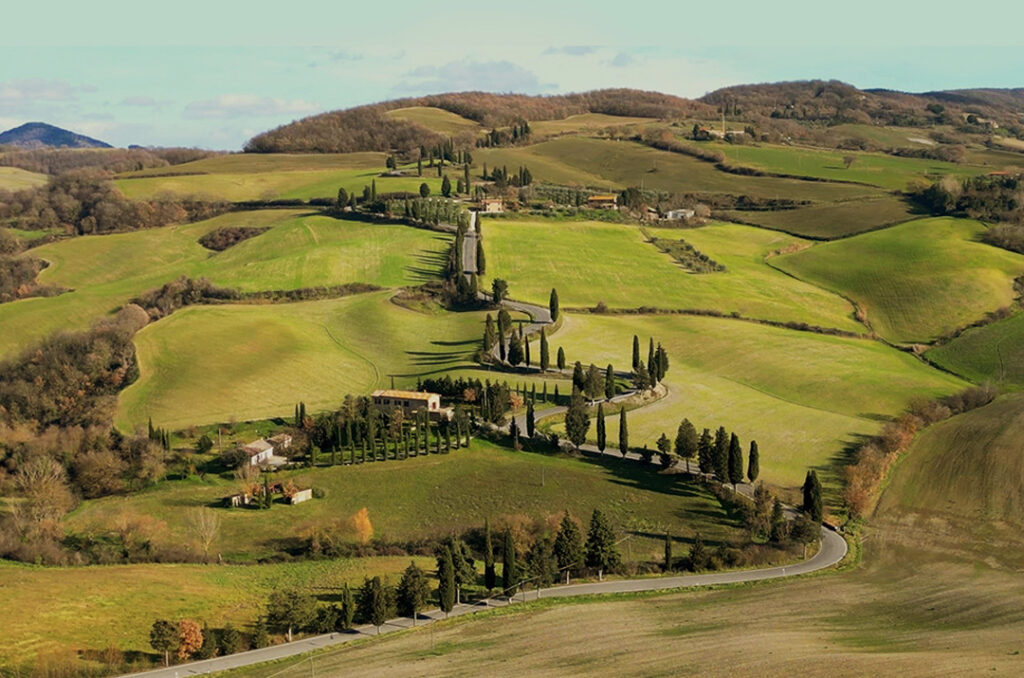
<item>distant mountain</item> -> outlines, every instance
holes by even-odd
[[[30,122],[4,132],[0,134],[0,146],[7,145],[30,149],[50,147],[59,148],[113,148],[110,144],[51,125],[39,122]]]

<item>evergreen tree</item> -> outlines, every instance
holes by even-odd
[[[628,432],[625,407],[620,407],[619,426],[619,450],[624,458],[629,451]]]
[[[535,541],[533,546],[527,554],[526,559],[526,567],[534,584],[538,588],[545,588],[551,586],[558,577],[558,567],[551,537],[547,536],[542,536]]]
[[[558,349],[556,357],[556,364],[559,371],[564,371],[566,367],[566,359],[564,349],[560,346]]]
[[[339,621],[342,630],[348,630],[352,627],[356,609],[356,605],[354,595],[346,582],[342,590],[340,607],[341,611]]]
[[[663,468],[667,469],[671,466],[673,461],[671,451],[672,447],[672,443],[668,438],[665,433],[662,433],[656,443],[659,453],[659,460]]]
[[[735,433],[732,433],[730,438],[728,464],[728,479],[733,485],[735,490],[736,485],[743,480],[744,475],[742,451],[738,437]]]
[[[549,369],[550,365],[549,347],[545,329],[542,326],[540,333],[540,369],[545,372]]]
[[[476,259],[477,269],[476,273],[481,276],[486,273],[486,267],[484,249],[483,247],[482,238],[478,237],[476,241]]]
[[[695,428],[689,420],[684,418],[680,424],[677,433],[675,441],[675,453],[680,457],[687,460],[687,470],[689,470],[689,460],[693,458],[698,452],[698,436]]]
[[[420,158],[417,158],[417,176],[422,177],[423,166],[422,165],[422,157],[418,157]]]
[[[418,614],[425,606],[429,596],[430,590],[426,575],[413,561],[404,571],[397,590],[397,607],[398,613],[404,616],[411,616],[413,621],[415,627]]]
[[[519,583],[519,576],[514,541],[511,529],[507,527],[504,534],[503,560],[502,587],[506,595],[510,597],[515,593]]]
[[[455,576],[452,552],[449,544],[441,544],[440,551],[437,561],[438,586],[437,590],[440,608],[447,616],[454,607],[455,597]]]
[[[344,187],[340,187],[338,191],[337,196],[336,205],[339,209],[343,208],[347,205],[349,201],[349,197],[347,192]]]
[[[639,365],[640,361],[640,357],[639,340],[637,335],[633,335],[632,362],[632,370],[636,371]]]
[[[268,621],[286,631],[289,643],[291,642],[293,630],[305,628],[316,616],[316,600],[311,596],[295,589],[286,589],[272,592],[268,602]]]
[[[170,652],[178,647],[179,639],[179,635],[177,625],[170,621],[166,620],[156,620],[153,624],[150,631],[150,646],[159,653],[164,655],[165,666],[169,666],[169,656]]]
[[[714,471],[716,479],[722,483],[728,482],[729,474],[729,437],[723,426],[718,428],[715,435],[714,452]]]
[[[666,375],[669,367],[669,358],[666,350],[659,344],[656,353],[656,361],[658,365],[658,382],[662,381]]]
[[[615,373],[612,365],[608,364],[605,371],[604,382],[604,393],[605,399],[610,401],[614,397],[616,384],[615,383]]]
[[[517,451],[521,449],[519,428],[515,418],[513,417],[509,425],[509,433],[513,448]]]
[[[582,392],[586,387],[586,375],[581,364],[578,360],[574,365],[572,379],[573,389]]]
[[[465,187],[465,192],[468,194],[470,191],[471,182],[470,181],[470,172],[468,160],[463,168],[464,174],[463,179],[463,183]]]
[[[770,521],[770,538],[773,543],[784,543],[788,538],[788,522],[785,517],[781,502],[778,498],[774,499]]]
[[[665,533],[664,552],[664,563],[663,567],[664,571],[669,572],[674,571],[674,562],[672,550],[673,544],[672,536],[667,532]]]
[[[486,353],[490,353],[497,342],[497,337],[492,316],[487,314],[485,322],[485,328],[483,342],[483,347]]]
[[[823,518],[822,489],[815,470],[808,471],[805,481],[802,488],[803,498],[802,510],[808,514],[815,523],[821,523]]]
[[[509,340],[507,360],[512,366],[517,366],[523,362],[524,358],[524,353],[522,341],[517,333],[512,333]]]
[[[559,569],[565,573],[565,584],[569,583],[571,574],[578,572],[584,561],[585,555],[583,538],[577,525],[566,510],[563,516],[554,543],[554,552]]]
[[[531,356],[529,336],[523,337],[524,359],[524,365],[529,368],[531,364]]]
[[[603,573],[616,570],[620,564],[620,557],[616,546],[614,533],[599,509],[594,509],[590,523],[585,547],[586,551],[585,560],[587,566],[596,569],[598,573],[599,580],[603,580]]]
[[[570,404],[565,416],[565,423],[566,435],[577,449],[585,442],[590,423],[589,416],[586,409],[586,404],[582,395],[578,389],[574,389],[573,393],[570,400]]]
[[[496,577],[491,528],[489,525],[489,521],[485,518],[484,570],[484,584],[488,591],[494,588],[496,584]]]
[[[442,196],[446,198],[450,197],[451,193],[451,183],[449,178],[447,174],[445,174],[442,181],[441,190]]]
[[[500,304],[500,302],[508,296],[508,285],[506,280],[496,278],[492,280],[492,300],[495,305]]]
[[[371,180],[371,192],[370,196],[371,202],[376,202],[377,198],[377,195],[375,179]]]
[[[369,591],[369,610],[368,621],[376,627],[379,636],[381,626],[393,615],[393,598],[392,591],[384,584],[379,576],[375,576],[370,580]]]
[[[557,321],[560,311],[558,294],[556,289],[552,288],[549,299],[549,309],[552,322]]]
[[[637,389],[643,391],[653,386],[649,373],[644,362],[642,360],[636,368],[634,379],[634,384]]]
[[[708,428],[704,428],[698,443],[698,459],[699,469],[702,474],[711,474],[714,470],[714,447],[711,435]]]
[[[535,421],[534,404],[532,400],[528,400],[525,418],[526,418],[526,430],[528,438],[532,439],[535,431]]]
[[[710,558],[700,533],[698,532],[689,553],[689,557],[690,569],[695,572],[701,571],[707,568],[710,562]]]
[[[251,643],[254,649],[261,649],[269,646],[270,640],[266,617],[261,615],[257,617],[253,633],[251,637]]]
[[[597,445],[599,450],[603,453],[606,447],[606,424],[603,403],[598,406],[596,425]]]
[[[419,188],[419,193],[421,198],[427,198],[430,193],[430,187],[426,182],[422,182]]]
[[[605,381],[604,376],[599,369],[592,362],[588,368],[586,376],[585,386],[587,399],[592,401],[598,399],[604,392]]]
[[[747,479],[752,483],[759,477],[759,452],[757,442],[753,440],[751,440],[748,458]]]

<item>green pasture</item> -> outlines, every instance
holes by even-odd
[[[484,130],[479,123],[443,109],[423,106],[415,106],[390,110],[385,114],[392,118],[416,123],[433,131],[448,136],[453,136],[462,133],[479,133]]]
[[[1024,387],[1024,314],[1018,313],[1010,317],[981,327],[968,330],[954,340],[931,349],[925,354],[929,359],[942,367],[978,383],[991,382],[1006,388],[1018,389]]]
[[[623,116],[618,116],[596,113],[577,114],[563,119],[530,122],[531,133],[535,137],[555,136],[565,134],[592,132],[597,132],[609,128],[616,128],[624,126],[631,126],[657,122],[655,118]]]
[[[0,166],[0,190],[16,191],[33,188],[44,185],[48,182],[49,177],[43,174],[32,172],[16,167],[12,167]]]
[[[1009,304],[1014,299],[1013,278],[1024,273],[1024,256],[977,242],[985,227],[976,221],[946,218],[916,220],[886,229],[816,246],[807,250],[774,258],[772,264],[796,277],[846,295],[862,307],[874,329],[885,338],[899,342],[928,342],[942,334],[979,319],[987,312]]]
[[[640,336],[642,357],[645,361],[649,336],[666,347],[670,360],[667,398],[628,414],[630,445],[652,447],[663,432],[673,438],[681,418],[689,418],[698,429],[724,427],[739,434],[745,449],[751,439],[757,439],[761,453],[761,474],[766,481],[785,487],[798,487],[809,467],[835,470],[842,461],[844,450],[862,436],[876,433],[885,419],[900,413],[912,397],[948,394],[963,386],[962,381],[926,366],[913,357],[877,342],[800,332],[727,319],[681,316],[622,316],[570,315],[556,339],[584,364],[612,365],[629,369],[633,334]],[[609,447],[617,446],[618,418],[608,420]],[[839,478],[827,472],[827,483],[835,487]]]
[[[686,271],[668,255],[649,244],[637,226],[597,222],[486,220],[483,227],[488,276],[507,279],[512,298],[546,304],[552,286],[558,289],[561,303],[568,307],[591,307],[602,301],[612,308],[712,309],[724,313],[738,312],[745,316],[781,321],[798,321],[855,331],[862,329],[852,318],[852,307],[840,297],[780,273],[764,264],[764,257],[772,251],[807,244],[795,237],[756,228],[726,224],[711,225],[698,229],[652,229],[652,236],[669,239],[682,238],[728,268],[725,272],[694,274]]]
[[[170,175],[197,174],[231,174],[320,171],[368,170],[385,167],[385,154],[377,152],[359,152],[344,154],[319,153],[287,154],[239,153],[214,156],[191,162],[167,167],[159,167],[123,173],[117,176],[124,178]]]
[[[118,424],[127,429],[143,426],[149,418],[169,428],[226,421],[266,418],[291,413],[296,402],[304,400],[312,411],[337,406],[345,394],[361,394],[389,385],[391,374],[403,384],[469,363],[482,335],[483,313],[431,314],[405,309],[389,301],[390,291],[337,299],[274,305],[231,305],[186,308],[141,330],[136,337],[141,377],[120,394]]]
[[[885,227],[914,218],[913,206],[902,198],[892,195],[868,199],[826,204],[814,204],[793,209],[769,211],[732,211],[723,213],[725,217],[751,224],[811,238],[831,240]]]
[[[284,289],[361,282],[387,286],[418,284],[434,276],[440,269],[439,257],[448,243],[440,233],[403,226],[338,220],[295,210],[270,210],[253,212],[234,212],[203,222],[126,233],[73,238],[35,248],[30,253],[52,264],[38,276],[41,283],[70,287],[74,291],[50,298],[30,298],[0,305],[0,324],[18,329],[0,336],[0,355],[8,355],[60,329],[81,329],[142,293],[181,276],[205,276],[218,284],[250,291]],[[207,231],[226,226],[271,226],[272,230],[217,254],[202,247],[196,240]]]

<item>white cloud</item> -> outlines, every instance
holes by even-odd
[[[7,104],[20,104],[43,101],[48,102],[56,102],[71,101],[77,98],[77,92],[87,88],[73,86],[69,83],[63,80],[29,79],[12,79],[0,83],[0,103]]]
[[[584,56],[592,54],[598,51],[599,47],[592,45],[569,45],[557,47],[553,46],[546,49],[542,54],[549,55],[559,54],[571,56]]]
[[[141,107],[158,107],[165,103],[148,96],[132,96],[124,99],[119,103],[124,106]]]
[[[419,93],[428,93],[476,90],[495,92],[534,92],[552,90],[557,86],[552,83],[542,83],[534,73],[508,61],[500,61],[480,62],[468,60],[457,60],[438,66],[421,66],[408,72],[404,81],[400,82],[393,88],[394,92],[404,96]]]
[[[210,99],[191,102],[185,108],[183,116],[189,119],[199,119],[277,116],[291,114],[307,114],[317,111],[320,107],[314,103],[299,99],[292,100],[244,94],[226,94]]]

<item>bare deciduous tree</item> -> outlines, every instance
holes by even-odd
[[[220,524],[220,516],[211,509],[204,507],[192,509],[188,513],[187,520],[189,529],[201,548],[205,561],[209,556],[209,551],[219,532]]]

